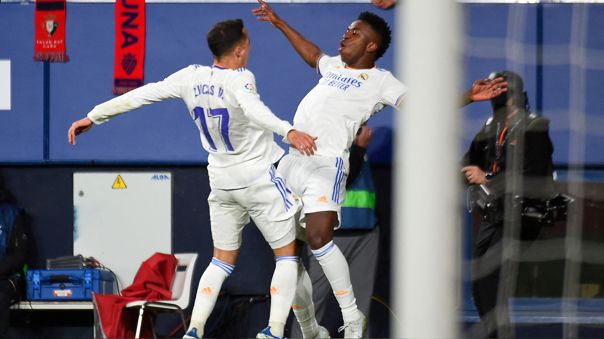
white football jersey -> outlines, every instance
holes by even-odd
[[[145,85],[97,106],[87,116],[97,125],[122,113],[165,99],[180,98],[185,101],[192,119],[199,129],[202,146],[208,153],[208,169],[211,187],[222,189],[232,189],[250,186],[266,173],[271,164],[279,160],[285,152],[274,140],[273,132],[283,136],[293,128],[291,124],[276,117],[261,100],[256,90],[254,75],[247,69],[241,68],[234,70],[211,66],[191,65],[169,76],[162,81]]]
[[[398,107],[408,89],[388,71],[377,68],[367,69],[348,69],[339,56],[335,57],[324,55],[318,60],[317,69],[321,77],[318,83],[303,99],[298,106],[294,119],[294,127],[318,138],[316,142],[317,150],[314,154],[344,158],[348,164],[348,150],[360,126],[386,105]]]

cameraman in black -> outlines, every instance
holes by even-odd
[[[472,292],[475,304],[488,337],[497,337],[497,329],[510,330],[507,314],[507,300],[510,288],[503,287],[515,286],[514,275],[500,275],[503,266],[502,255],[505,246],[511,245],[502,239],[534,240],[537,236],[541,225],[521,216],[525,212],[531,212],[530,202],[538,203],[550,199],[555,195],[552,158],[553,148],[548,132],[549,121],[529,111],[528,99],[520,76],[514,72],[504,71],[491,74],[487,81],[502,78],[507,82],[507,91],[491,99],[493,114],[474,138],[468,151],[464,156],[462,172],[472,192],[477,193],[472,199],[479,208],[482,217],[477,236],[473,245]],[[511,334],[502,332],[503,337]]]
[[[0,338],[6,338],[8,335],[8,331],[10,319],[10,306],[15,302],[19,300],[24,283],[23,278],[23,268],[28,257],[31,240],[29,234],[29,226],[25,212],[16,204],[12,195],[4,185],[3,179],[0,175]]]

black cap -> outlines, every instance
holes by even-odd
[[[495,72],[492,72],[488,77],[489,80],[493,80],[500,77],[504,79],[507,83],[507,92],[505,92],[496,97],[491,99],[491,102],[494,109],[497,109],[505,106],[509,98],[512,98],[515,106],[520,107],[524,107],[526,104],[526,93],[524,89],[524,83],[521,77],[517,73],[510,71],[499,71]]]

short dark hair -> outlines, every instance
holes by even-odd
[[[371,12],[365,11],[360,14],[357,19],[365,22],[370,25],[373,30],[381,37],[378,48],[376,52],[376,60],[380,58],[385,53],[389,46],[391,42],[391,30],[388,24],[384,19],[377,15]]]
[[[207,40],[208,46],[212,53],[216,57],[220,57],[231,51],[237,43],[241,42],[244,37],[243,29],[244,27],[242,19],[233,19],[216,23],[208,33],[207,36]]]

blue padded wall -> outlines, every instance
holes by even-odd
[[[28,5],[24,6],[17,4],[0,4],[0,31],[5,33],[0,35],[0,59],[11,60],[12,95],[11,100],[12,109],[8,111],[0,110],[0,161],[12,160],[23,161],[40,161],[43,157],[43,64],[32,61],[34,42],[33,38],[34,26],[33,6]]]
[[[76,148],[66,144],[66,133],[71,122],[83,116],[96,104],[112,98],[111,90],[113,70],[114,34],[114,4],[92,4],[68,3],[67,48],[71,61],[65,64],[51,63],[49,82],[50,90],[50,148],[49,161],[168,162],[204,162],[208,157],[201,148],[196,128],[191,122],[183,103],[178,100],[164,102],[146,107],[113,120],[105,125],[97,126],[89,133],[79,138]],[[147,44],[145,66],[145,82],[157,81],[190,64],[211,64],[212,58],[205,43],[205,34],[216,21],[232,18],[243,18],[250,32],[253,47],[249,67],[256,75],[259,90],[264,101],[282,118],[292,120],[297,104],[318,79],[316,73],[303,62],[276,29],[266,23],[258,22],[250,13],[255,4],[147,4]],[[21,138],[28,147],[9,152],[3,147],[0,151],[0,161],[43,160],[41,139],[44,133],[42,123],[42,63],[32,61],[33,45],[33,5],[13,5],[2,5],[2,22],[14,35],[0,37],[0,45],[11,46],[9,54],[3,47],[0,57],[15,60],[15,67],[35,70],[36,79],[13,77],[15,102],[13,110],[2,116],[2,127],[21,122],[21,111],[26,111],[38,120],[36,125],[29,127],[32,132]],[[368,4],[342,4],[296,5],[274,5],[277,11],[328,53],[337,53],[338,41],[348,25],[354,20],[360,11],[370,9]],[[17,88],[33,86],[38,88],[39,96],[34,97]],[[391,68],[392,56],[390,52],[379,66]],[[392,11],[382,13],[392,23]],[[385,119],[381,124],[388,124],[389,119]]]
[[[207,156],[200,146],[199,137],[182,103],[177,100],[159,103],[122,116],[80,138],[75,148],[66,143],[66,132],[71,122],[83,116],[96,104],[111,98],[114,45],[114,6],[108,3],[68,3],[67,49],[72,61],[64,64],[50,63],[48,79],[43,76],[43,63],[33,61],[33,4],[0,4],[0,28],[7,33],[0,36],[0,59],[11,59],[13,79],[13,110],[0,112],[0,162],[88,162],[92,161],[189,163],[206,162]],[[604,37],[600,33],[604,24],[604,6],[599,4],[551,4],[545,5],[465,4],[465,74],[460,91],[493,70],[514,69],[524,76],[528,94],[533,106],[552,121],[551,135],[555,146],[554,161],[559,164],[582,162],[593,165],[604,164],[604,135],[601,131],[604,83],[603,70],[599,56],[604,48]],[[159,81],[174,71],[193,63],[211,64],[211,56],[205,44],[205,34],[214,22],[230,18],[243,18],[250,32],[253,46],[249,67],[255,73],[262,98],[281,118],[292,120],[297,104],[318,79],[314,71],[304,64],[279,31],[253,17],[250,12],[254,4],[155,4],[147,4],[147,44],[145,82]],[[394,26],[394,12],[379,10],[369,4],[274,4],[279,14],[328,53],[336,54],[338,41],[348,24],[363,10],[372,10],[383,16]],[[374,117],[370,123],[375,130],[370,156],[372,162],[390,164],[393,110],[387,109]],[[467,107],[463,127],[463,148],[491,113],[488,103],[478,103]],[[570,131],[585,127],[586,135],[584,151],[569,151]],[[379,62],[379,67],[392,69],[394,49],[401,39],[395,36],[393,46]],[[45,111],[49,119],[48,131],[49,145],[47,159],[44,158]],[[543,64],[538,67],[537,46],[542,40]],[[45,108],[43,92],[46,85],[50,94]],[[582,122],[580,112],[585,112],[585,123],[573,125],[570,120]],[[573,42],[584,41],[585,50]],[[542,101],[541,107],[535,107],[538,98]]]

